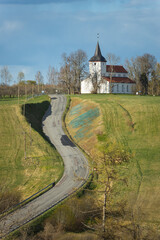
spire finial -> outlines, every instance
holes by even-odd
[[[99,43],[99,37],[100,37],[99,33],[97,33],[97,40]]]

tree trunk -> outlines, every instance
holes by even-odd
[[[106,229],[105,229],[106,215],[106,208],[107,194],[107,186],[106,184],[104,195],[103,209],[102,223],[103,232],[105,235]]]

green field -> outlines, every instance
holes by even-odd
[[[97,120],[101,118],[92,119],[92,125],[88,126],[88,131],[84,131],[85,127],[85,122],[82,127],[78,126],[77,130],[72,123],[82,115],[87,114],[89,108],[94,104],[99,107],[100,115],[103,119],[103,123],[101,124],[101,131],[112,141],[114,141],[119,144],[130,153],[132,157],[128,163],[117,166],[119,174],[121,177],[126,179],[127,185],[121,182],[115,183],[113,187],[113,198],[118,201],[120,200],[127,201],[128,209],[133,214],[136,221],[146,223],[154,223],[159,225],[160,221],[160,139],[160,97],[144,96],[111,95],[102,95],[90,95],[72,96],[71,106],[71,110],[67,118],[67,125],[71,135],[74,139],[88,154],[92,156],[97,143],[94,144],[93,135],[99,132],[96,129],[98,125]],[[78,139],[76,137],[78,132],[83,132]]]
[[[41,123],[42,118],[49,105],[49,96],[41,96],[27,101],[23,98],[20,99],[20,105],[18,105],[18,99],[15,98],[11,99],[10,98],[0,99],[0,170],[0,183],[1,191],[13,192],[17,190],[20,194],[22,200],[57,180],[63,175],[63,166],[62,159],[54,148],[45,140],[42,132]],[[26,103],[25,108],[21,106]],[[23,115],[25,110],[25,118]]]

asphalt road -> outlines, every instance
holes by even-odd
[[[88,176],[89,172],[88,164],[86,159],[82,153],[70,140],[65,134],[62,128],[62,115],[65,109],[66,103],[66,97],[62,95],[51,95],[51,105],[45,115],[42,124],[44,133],[45,133],[61,155],[63,159],[65,168],[63,176],[56,186],[36,199],[1,219],[0,222],[0,235],[1,237],[16,229],[26,223],[30,221],[38,216],[48,209],[55,205],[66,197],[72,193],[81,186],[83,185]],[[54,182],[54,175],[53,180]]]

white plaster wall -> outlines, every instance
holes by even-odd
[[[128,77],[128,73],[112,73],[112,77]],[[105,76],[108,77],[110,77],[111,72],[110,74],[110,72],[105,72]]]
[[[84,80],[81,82],[81,94],[85,94],[90,93],[93,91],[93,87],[91,79],[88,78]]]
[[[96,73],[98,74],[98,78],[99,82],[101,80],[101,76],[104,76],[106,72],[106,63],[104,62],[89,62],[89,70],[91,75],[94,75]]]
[[[112,92],[114,93],[129,94],[134,94],[134,92],[135,84],[127,83],[113,83],[113,85]],[[127,89],[127,85],[128,87],[128,92]],[[117,87],[118,85],[118,89]]]
[[[102,83],[101,83],[99,91],[99,93],[109,93],[109,83],[110,82],[106,81]]]
[[[112,93],[129,94],[134,94],[135,92],[135,85],[137,84],[125,83],[112,83],[113,88],[112,89]],[[83,94],[87,94],[92,93],[93,89],[94,90],[91,79],[89,78],[86,79],[81,82],[81,93]],[[98,93],[109,93],[110,85],[109,81],[104,81],[106,82],[101,83],[100,87],[98,91]],[[123,87],[123,92],[122,89],[122,85]],[[128,87],[128,92],[127,89],[127,85]],[[118,84],[118,88],[117,90],[117,86]]]

